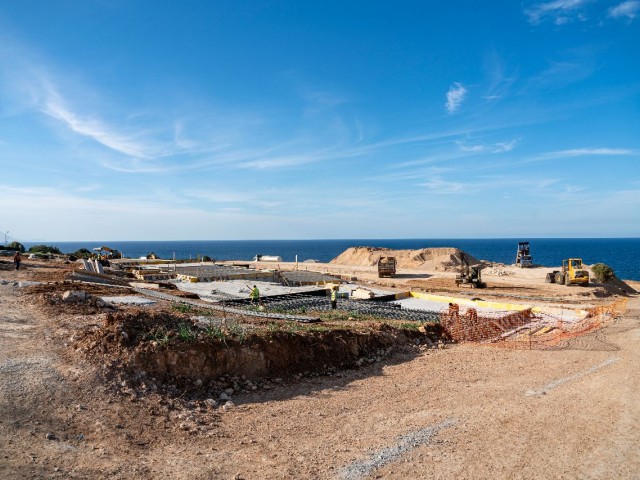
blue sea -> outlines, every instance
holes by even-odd
[[[619,278],[640,281],[640,238],[596,238],[575,239],[541,238],[536,239],[356,239],[334,240],[249,240],[227,241],[154,241],[66,242],[37,242],[41,244],[57,246],[64,253],[70,253],[82,248],[90,249],[104,245],[122,252],[126,257],[137,258],[154,252],[162,258],[195,259],[199,256],[206,255],[217,260],[251,260],[256,254],[281,256],[284,261],[295,261],[296,255],[300,262],[311,258],[327,263],[349,247],[361,246],[384,247],[394,249],[416,249],[432,247],[456,247],[479,259],[508,264],[514,264],[518,241],[529,241],[534,263],[551,267],[561,265],[563,258],[582,258],[585,264],[604,263],[612,267]],[[26,249],[36,244],[24,242]]]

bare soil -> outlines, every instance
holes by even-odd
[[[329,263],[340,265],[359,266],[376,266],[380,257],[391,256],[396,258],[397,268],[408,268],[438,271],[455,271],[466,262],[473,265],[479,263],[476,258],[457,248],[427,248],[416,250],[394,250],[378,247],[350,247]]]
[[[401,328],[369,321],[346,329],[344,320],[327,321],[326,330],[270,331],[269,322],[258,323],[237,351],[272,351],[271,362],[282,361],[286,351],[295,353],[281,377],[206,375],[196,378],[178,369],[164,379],[150,368],[163,362],[162,335],[150,338],[148,334],[157,324],[175,335],[190,316],[161,303],[148,307],[108,307],[94,301],[71,305],[60,302],[63,291],[80,288],[93,296],[119,294],[115,288],[65,282],[72,266],[27,260],[17,273],[8,262],[0,263],[0,293],[0,478],[161,478],[194,479],[329,478],[636,478],[640,469],[640,348],[640,299],[630,295],[627,313],[604,328],[567,341],[552,350],[508,350],[473,344],[449,345],[444,348],[411,347],[413,338]],[[605,284],[584,288],[544,284],[544,268],[513,271],[501,266],[485,278],[490,288],[472,293],[495,298],[525,297],[535,302],[600,304],[611,299],[600,295],[623,295]],[[410,284],[439,291],[457,291],[449,282],[455,273],[402,269],[398,278],[377,280],[373,266],[315,265],[318,270],[359,278],[365,284],[404,289]],[[362,335],[372,346],[332,364],[330,356],[322,357],[328,368],[314,368],[318,362],[305,360],[299,353],[322,354],[313,348],[351,342]],[[203,341],[178,343],[181,352],[192,350],[196,359],[216,345]],[[19,288],[13,282],[35,280],[55,283]],[[218,396],[221,389],[233,400],[226,404]],[[303,344],[294,347],[286,342],[290,337]],[[133,368],[141,361],[144,369]]]

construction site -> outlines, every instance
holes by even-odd
[[[534,445],[524,437],[517,399],[505,411],[499,406],[528,385],[526,396],[536,397],[622,362],[620,342],[611,338],[637,328],[637,282],[599,281],[591,268],[575,258],[556,268],[535,266],[528,242],[521,242],[512,266],[482,261],[455,248],[434,248],[410,251],[363,247],[350,248],[328,263],[283,262],[275,255],[244,261],[179,262],[161,259],[29,259],[18,272],[8,260],[0,265],[0,299],[3,310],[0,371],[5,396],[0,427],[6,455],[0,477],[121,478],[369,478],[426,478],[424,464],[439,477],[495,477],[495,465],[481,463],[491,441],[506,448],[500,429],[482,427],[487,420],[517,423],[501,432],[522,442],[520,456],[528,478],[541,471],[551,477],[555,470],[540,470],[543,454],[558,447],[553,442],[527,457]],[[459,441],[476,442],[484,430],[483,441],[460,458]],[[486,415],[476,418],[474,398],[484,398]],[[517,476],[518,467],[500,459],[508,477]],[[34,415],[37,399],[45,399],[52,407]],[[589,449],[575,448],[570,455],[588,455]],[[544,415],[561,405],[549,405],[535,415]],[[370,411],[365,421],[359,411]]]

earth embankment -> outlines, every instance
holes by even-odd
[[[375,266],[381,257],[390,256],[395,257],[397,262],[397,268],[404,269],[411,269],[431,271],[456,271],[467,262],[472,266],[481,262],[471,255],[457,248],[448,247],[440,248],[427,248],[415,250],[395,250],[378,247],[359,246],[349,248],[331,261],[332,264],[358,266]]]

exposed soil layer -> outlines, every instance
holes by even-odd
[[[267,377],[287,378],[299,373],[318,372],[354,367],[361,358],[376,357],[385,358],[400,350],[406,350],[408,345],[427,341],[434,342],[440,338],[441,330],[439,324],[426,324],[426,332],[397,328],[384,323],[373,323],[358,326],[308,327],[290,324],[296,331],[283,329],[283,322],[275,328],[262,329],[257,333],[236,330],[235,334],[220,327],[200,324],[189,319],[188,315],[178,315],[161,312],[155,313],[139,311],[108,314],[102,327],[88,329],[78,335],[74,347],[100,364],[117,362],[118,367],[134,375],[142,373],[155,377],[158,382],[187,383],[198,381],[205,386],[222,375],[243,376],[251,380]]]

